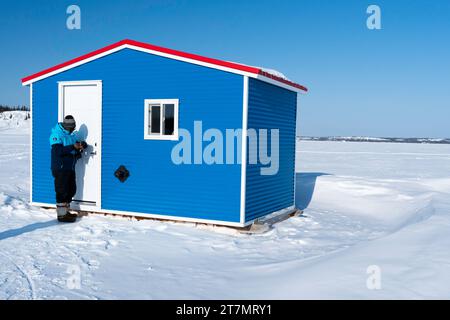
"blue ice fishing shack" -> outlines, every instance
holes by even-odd
[[[74,208],[85,211],[207,223],[240,227],[249,225],[256,219],[275,212],[295,210],[295,152],[297,103],[299,94],[308,91],[305,87],[290,81],[275,72],[236,63],[209,58],[130,40],[124,40],[37,73],[22,79],[23,85],[29,86],[32,121],[31,136],[31,203],[36,206],[53,207],[55,202],[53,180],[50,170],[50,148],[48,140],[51,128],[69,114],[75,116],[79,136],[88,143],[89,147],[77,164],[77,193],[72,204]]]

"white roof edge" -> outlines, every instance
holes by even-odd
[[[306,93],[305,91],[290,85],[267,77],[263,75],[234,69],[206,62],[196,60],[167,53],[140,47],[130,44],[124,44],[117,47],[71,64],[22,83],[23,86],[27,86],[33,83],[77,67],[103,57],[125,49],[129,49],[159,56],[165,57],[171,59],[185,62],[219,70],[253,78],[272,84],[297,93]]]

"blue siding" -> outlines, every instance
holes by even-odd
[[[246,221],[250,221],[257,218],[276,211],[286,208],[294,204],[295,158],[296,114],[296,105],[297,93],[254,79],[249,79],[248,116],[248,128],[259,129],[279,129],[279,172],[275,175],[264,176],[260,174],[261,164],[247,164],[246,173],[246,198],[245,213]],[[270,155],[270,135],[268,138],[268,149]]]
[[[31,117],[33,130],[32,135],[33,152],[32,159],[32,202],[55,203],[55,197],[53,181],[50,169],[51,165],[50,154],[49,137],[52,129],[58,120],[58,84],[51,85],[47,82],[42,81],[33,83],[32,104],[33,105]]]
[[[193,134],[193,123],[197,120],[203,121],[203,129],[216,128],[224,131],[228,128],[242,128],[243,76],[126,49],[43,80],[34,84],[33,121],[33,202],[53,203],[54,199],[49,157],[48,135],[57,118],[58,94],[57,81],[103,80],[102,203],[102,209],[126,211],[235,222],[239,222],[240,185],[241,165],[174,165],[171,160],[171,151],[176,141],[143,140],[144,99],[179,98],[179,127],[187,129]],[[129,169],[131,176],[125,183],[120,183],[112,174],[122,163]]]

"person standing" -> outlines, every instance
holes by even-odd
[[[76,192],[76,181],[75,166],[78,159],[81,158],[83,149],[87,145],[78,141],[77,132],[75,131],[76,123],[73,116],[67,115],[62,122],[57,124],[52,130],[50,137],[51,153],[51,169],[54,180],[54,187],[56,195],[56,209],[58,222],[76,222],[77,215],[69,212],[70,204]]]

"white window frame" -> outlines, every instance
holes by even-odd
[[[144,139],[149,140],[172,140],[174,141],[179,140],[178,123],[179,99],[145,99],[144,106]],[[162,134],[163,128],[164,111],[163,104],[174,104],[174,130],[173,135],[166,135]],[[160,133],[156,134],[152,134],[148,132],[149,126],[149,121],[152,119],[149,119],[149,107],[153,105],[160,105],[161,110],[160,125]]]

